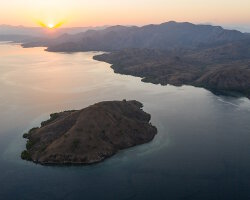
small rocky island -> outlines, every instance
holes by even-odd
[[[122,100],[124,101],[109,101],[97,103],[81,110],[74,110],[51,114],[49,120],[42,122],[40,128],[34,128],[22,136],[27,139],[26,150],[22,152],[21,157],[22,159],[45,165],[48,164],[91,164],[99,162],[115,154],[120,150],[149,142],[153,139],[157,132],[156,127],[152,126],[150,122],[151,116],[142,110],[143,104],[135,100],[131,101]]]

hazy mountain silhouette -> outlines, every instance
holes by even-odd
[[[87,31],[83,34],[74,35],[74,39],[65,38],[60,38],[60,43],[56,40],[50,45],[48,45],[48,51],[63,51],[67,52],[82,51],[113,51],[128,48],[146,48],[168,50],[184,48],[193,49],[225,44],[225,43],[250,38],[248,35],[235,30],[226,30],[219,26],[203,25],[196,25],[189,23],[178,23],[173,21],[157,25],[149,25],[141,27],[131,26],[133,27],[119,26],[115,26],[107,28],[103,30],[91,30]],[[35,46],[31,44],[26,44],[25,47]],[[61,41],[64,39],[64,42]]]
[[[0,41],[9,41],[26,43],[27,42],[33,42],[35,41],[37,45],[39,40],[40,41],[47,41],[53,39],[60,36],[64,34],[76,34],[84,32],[91,29],[97,30],[101,30],[106,28],[108,26],[94,27],[81,27],[65,28],[55,29],[57,30],[52,33],[48,29],[41,27],[34,27],[16,26],[4,25],[0,25]],[[45,47],[45,44],[41,45]]]

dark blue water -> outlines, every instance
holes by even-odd
[[[77,199],[160,199],[201,200],[214,199],[239,200],[250,199],[250,101],[245,98],[238,98],[216,96],[203,89],[186,86],[182,87],[164,86],[142,83],[139,78],[114,74],[108,64],[91,60],[94,53],[61,54],[44,52],[42,48],[28,49],[23,49],[18,46],[3,44],[0,47],[0,199],[20,200],[33,199],[38,200],[63,199],[68,200]],[[102,163],[89,166],[56,167],[40,166],[20,159],[20,152],[24,149],[25,143],[22,134],[48,117],[50,113],[70,109],[78,109],[103,100],[120,100],[125,98],[140,100],[144,105],[144,110],[152,114],[152,123],[158,127],[158,133],[155,139],[150,143],[123,151]]]

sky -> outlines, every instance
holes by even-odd
[[[128,25],[141,25],[153,23],[160,23],[172,20],[181,22],[186,21],[196,23],[217,24],[215,25],[235,26],[244,27],[250,30],[250,0],[0,0],[0,24],[32,26],[39,26],[38,22],[41,22],[45,24],[55,24],[63,22],[65,27],[115,25],[115,24]]]

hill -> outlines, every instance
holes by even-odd
[[[146,143],[153,139],[157,132],[156,128],[149,123],[151,117],[141,109],[144,106],[139,102],[122,100],[124,101],[115,101],[101,102],[77,111],[68,111],[52,114],[50,119],[42,123],[40,128],[32,128],[29,132],[23,136],[28,139],[26,147],[28,149],[22,152],[21,158],[42,164],[90,164],[102,161],[118,152],[119,150]]]

